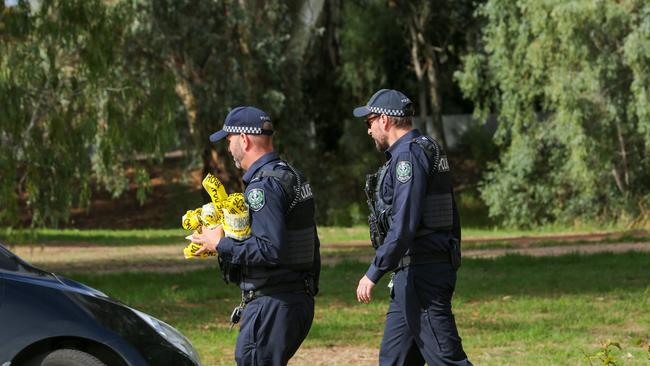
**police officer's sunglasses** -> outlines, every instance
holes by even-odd
[[[382,115],[380,114],[376,114],[369,116],[366,120],[366,124],[368,129],[370,129],[374,120],[380,117]]]

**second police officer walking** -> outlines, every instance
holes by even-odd
[[[242,305],[233,312],[233,323],[242,318],[235,351],[235,358],[238,365],[286,365],[308,334],[314,317],[314,297],[318,291],[320,268],[319,242],[314,217],[314,199],[309,185],[303,175],[278,156],[273,150],[272,139],[273,127],[266,113],[256,107],[236,107],[226,117],[223,129],[209,136],[212,143],[224,138],[228,139],[228,149],[237,167],[246,170],[243,179],[246,186],[244,196],[250,210],[251,238],[241,241],[225,237],[222,227],[212,230],[203,228],[202,234],[193,234],[193,242],[203,244],[197,255],[204,251],[218,251],[222,271],[226,280],[236,282],[242,290]]]
[[[376,174],[369,175],[366,184],[370,214],[369,220],[372,243],[376,250],[375,256],[366,273],[358,283],[357,300],[366,304],[371,301],[373,287],[387,272],[393,272],[391,283],[390,304],[387,314],[379,358],[379,365],[424,365],[425,361],[429,366],[446,365],[471,365],[463,349],[451,308],[451,301],[456,281],[456,270],[460,265],[460,224],[453,191],[447,157],[439,144],[412,127],[413,105],[409,98],[397,90],[382,89],[375,93],[365,105],[354,109],[353,113],[356,118],[366,118],[368,133],[373,139],[378,150],[386,154],[386,162]]]

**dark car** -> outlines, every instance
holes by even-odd
[[[0,243],[0,366],[82,366],[162,365],[193,366],[201,365],[198,354],[187,338],[171,326],[151,316],[127,306],[95,289],[35,267],[22,260]]]

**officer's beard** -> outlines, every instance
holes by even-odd
[[[234,144],[232,151],[230,149],[229,152],[232,157],[236,167],[239,169],[242,169],[241,162],[243,158],[244,154],[243,150],[239,144]]]
[[[373,139],[375,143],[376,147],[379,152],[385,152],[389,147],[388,141],[388,137],[386,136],[379,136],[375,138],[373,135]]]

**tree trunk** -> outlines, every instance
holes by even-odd
[[[418,81],[418,105],[416,106],[419,111],[419,118],[414,122],[414,127],[418,129],[423,133],[426,134],[427,108],[426,83],[424,79],[424,71],[420,61],[417,32],[415,22],[417,21],[415,18],[408,24],[411,46],[411,59],[415,74]]]
[[[408,24],[409,40],[411,44],[411,59],[418,82],[419,88],[420,117],[421,121],[415,127],[421,128],[424,133],[431,135],[437,139],[442,145],[446,147],[442,126],[441,111],[441,106],[437,66],[434,47],[426,37],[425,29],[427,25],[431,20],[431,10],[429,4],[425,2],[419,5],[413,3],[409,5],[410,18]],[[431,113],[430,119],[426,118],[427,110]],[[428,103],[426,96],[428,90],[429,98]]]
[[[629,172],[627,158],[627,152],[626,145],[621,126],[620,121],[616,120],[615,124],[620,152],[619,151],[620,159],[620,165],[623,172],[623,176],[621,180],[621,174],[619,173],[615,162],[613,170],[614,176],[618,187],[621,192],[625,195],[630,182],[629,177]]]
[[[442,108],[439,90],[439,82],[437,64],[434,51],[428,43],[425,47],[427,51],[425,55],[427,70],[427,77],[429,88],[431,112],[431,119],[427,126],[427,132],[439,141],[445,149],[447,149],[442,120]]]
[[[419,118],[414,125],[415,129],[416,128],[424,134],[428,134],[427,127],[429,117],[428,119],[427,97],[426,82],[423,80],[418,80],[418,94],[419,114]]]
[[[175,66],[173,68],[176,81],[175,86],[175,91],[182,103],[185,109],[188,127],[188,131],[194,140],[197,132],[195,127],[196,125],[197,111],[196,104],[190,83],[187,80]]]
[[[298,14],[298,18],[292,31],[291,40],[288,46],[288,51],[294,60],[302,61],[306,50],[312,35],[312,32],[323,10],[325,1],[323,0],[305,0]]]

